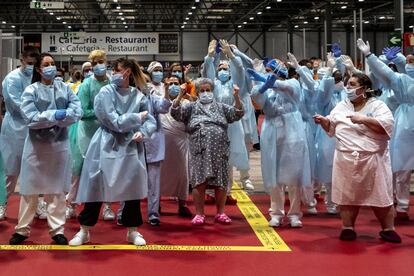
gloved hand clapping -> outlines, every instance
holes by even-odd
[[[365,56],[369,55],[371,53],[370,50],[370,46],[368,41],[365,43],[360,37],[357,41],[357,46],[360,50]]]
[[[342,54],[340,46],[338,43],[333,43],[331,49],[332,52],[334,56],[335,57],[337,58],[341,56]]]
[[[267,79],[265,83],[260,87],[258,91],[262,94],[268,89],[273,88],[273,87],[275,83],[277,78],[275,74],[271,74]]]
[[[287,54],[291,65],[292,65],[293,68],[298,69],[300,65],[299,64],[296,57],[291,53],[290,52]]]
[[[327,55],[327,67],[330,67],[328,68],[333,69],[335,67],[336,63],[334,59],[334,53],[333,55],[330,51]]]
[[[261,74],[250,68],[249,69],[248,67],[247,72],[249,75],[251,80],[261,82],[266,82],[267,79]]]
[[[393,47],[387,47],[383,49],[382,54],[386,56],[387,60],[391,61],[397,57],[397,55],[401,50],[401,48],[397,46]]]
[[[64,109],[60,109],[56,110],[56,111],[54,115],[55,119],[59,121],[64,120],[66,117],[66,110]]]

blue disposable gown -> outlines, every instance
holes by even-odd
[[[414,84],[414,79],[406,74],[396,73],[383,63],[373,54],[367,58],[367,62],[374,76],[387,87],[393,90],[396,98],[400,104],[395,112],[395,121],[393,135],[391,142],[391,162],[393,172],[409,170],[414,170]]]
[[[251,98],[251,91],[253,87],[253,82],[246,73],[244,79],[244,84],[240,88],[239,95],[243,104],[244,111],[244,115],[241,121],[246,138],[249,143],[255,144],[259,142],[257,125],[256,121],[255,110]],[[241,58],[242,64],[245,71],[249,68],[253,70],[253,62],[250,57],[249,57],[240,51],[235,49],[234,54]]]
[[[171,105],[172,104],[170,100],[166,99],[151,91],[151,94],[146,95],[147,100],[148,104],[148,110],[151,115],[155,118],[157,127],[155,132],[153,133],[151,137],[147,137],[144,141],[145,147],[146,159],[147,163],[153,163],[162,161],[165,157],[165,136],[164,132],[162,128],[161,119],[159,115],[168,113]]]
[[[316,132],[317,150],[317,158],[315,170],[315,174],[316,180],[320,183],[332,183],[332,173],[336,139],[332,137],[329,137],[322,127],[318,127]],[[322,115],[325,116],[329,115],[330,113],[337,104],[346,98],[345,87],[336,87],[334,78],[326,75],[320,82],[320,84],[316,98],[316,102],[317,112]]]
[[[29,129],[25,142],[23,152],[20,179],[20,194],[24,195],[43,194],[57,194],[69,191],[71,180],[71,171],[70,152],[68,134],[68,127],[80,119],[82,115],[82,111],[79,99],[67,84],[57,81],[50,85],[46,85],[39,82],[34,83],[26,88],[23,94],[21,108]],[[59,109],[66,109],[66,119],[59,121],[55,120],[55,112]]]
[[[21,112],[21,106],[22,100],[21,98],[25,88],[31,84],[32,75],[27,75],[19,69],[15,69],[7,75],[2,84],[3,88],[3,93],[6,109],[6,113],[1,126],[0,143],[0,149],[2,154],[5,174],[10,175],[18,176],[20,173],[21,162],[24,144],[27,133],[27,126],[24,120],[24,118]]]
[[[235,84],[241,88],[243,85],[245,75],[241,60],[239,57],[230,60],[230,64],[229,65],[231,73],[231,79],[225,82],[223,82],[215,78],[214,61],[212,57],[205,57],[205,69],[207,72],[208,78],[212,79],[215,83],[214,92],[215,99],[219,102],[232,106],[234,105],[233,86]],[[244,139],[245,135],[241,121],[236,121],[229,124],[227,133],[230,141],[230,147],[229,164],[235,167],[239,170],[248,170],[249,168],[248,154]]]
[[[265,188],[268,192],[277,185],[287,185],[310,186],[311,182],[310,162],[304,123],[300,112],[301,90],[299,82],[295,79],[290,79],[283,81],[276,81],[274,89],[268,89],[263,95],[257,91],[260,86],[255,86],[252,92],[253,98],[263,109],[265,117],[263,124],[260,142],[261,150],[261,162],[262,174]]]
[[[138,143],[131,139],[135,133],[139,131],[146,137],[150,137],[156,128],[156,121],[150,114],[143,123],[139,113],[148,110],[148,103],[143,93],[132,87],[122,90],[110,84],[103,87],[95,99],[94,108],[96,116],[101,125],[92,138],[83,165],[79,188],[76,200],[77,203],[88,202],[109,202],[141,199],[147,197],[147,175],[143,142]]]

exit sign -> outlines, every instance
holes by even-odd
[[[64,2],[59,2],[41,1],[38,1],[34,2],[30,2],[30,8],[35,9],[64,9]]]

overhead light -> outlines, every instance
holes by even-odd
[[[193,10],[197,8],[194,6],[192,6],[191,9],[193,9]]]
[[[13,25],[12,24],[11,28],[15,28],[17,26]]]
[[[63,20],[62,24],[66,24],[65,20],[64,22]]]
[[[125,25],[126,23],[124,20],[123,24]]]
[[[2,24],[6,24],[6,21],[2,21]]]
[[[61,17],[58,17],[55,19],[60,20],[61,20]]]
[[[52,12],[48,13],[51,15],[54,15],[54,13]]]
[[[258,14],[256,15],[261,15],[263,13],[260,11],[256,13]]]
[[[206,19],[222,19],[225,17],[220,15],[221,16],[209,15],[204,18]]]
[[[125,29],[129,28],[127,27],[129,26],[125,26]]]
[[[124,14],[121,12],[119,12],[119,15],[122,16]]]
[[[117,0],[113,0],[114,3],[117,3],[119,1]]]
[[[117,6],[116,9],[119,10],[122,8],[119,6]]]
[[[302,23],[307,24],[308,24],[308,21],[305,21]]]
[[[46,7],[41,8],[44,10],[46,10]]]
[[[348,7],[345,5],[340,7],[342,8],[340,9],[346,9]]]
[[[282,0],[277,0],[277,2],[282,2]]]
[[[368,24],[370,22],[368,21],[364,21],[365,24]]]
[[[360,2],[364,2],[364,0],[357,0]]]
[[[300,26],[296,25],[295,24],[294,28],[298,28]]]
[[[185,20],[189,20],[189,17],[186,17]]]
[[[244,20],[243,24],[247,24],[246,20],[245,22]]]
[[[196,3],[200,2],[200,0],[195,0],[195,4]]]
[[[271,9],[271,6],[267,6],[266,8],[267,10]]]
[[[409,26],[409,28],[414,28],[414,25],[410,25],[412,26]]]
[[[385,16],[380,16],[379,19],[385,19]]]
[[[183,22],[184,25],[188,24],[186,23],[188,22]]]
[[[242,28],[242,25],[238,25],[238,28]]]
[[[182,30],[185,26],[183,25],[181,26]]]
[[[320,18],[317,16],[313,18],[316,20],[318,20]]]
[[[188,12],[188,15],[192,15],[192,12]]]
[[[69,26],[67,27],[70,29],[73,27]]]
[[[121,17],[122,22],[124,20],[126,19],[123,17]]]
[[[217,13],[229,13],[233,12],[233,9],[228,9],[229,8],[225,9],[209,9],[210,12]]]
[[[250,17],[249,20],[253,20],[254,18],[255,17]]]

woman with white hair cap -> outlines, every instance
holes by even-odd
[[[147,69],[147,71],[150,75],[151,81],[152,86],[156,95],[162,97],[164,94],[164,90],[163,75],[163,67],[161,63],[156,61],[152,61],[149,65]]]
[[[84,80],[94,75],[93,71],[92,70],[92,66],[91,62],[87,61],[89,62],[84,62],[82,65],[82,74],[83,80]]]

